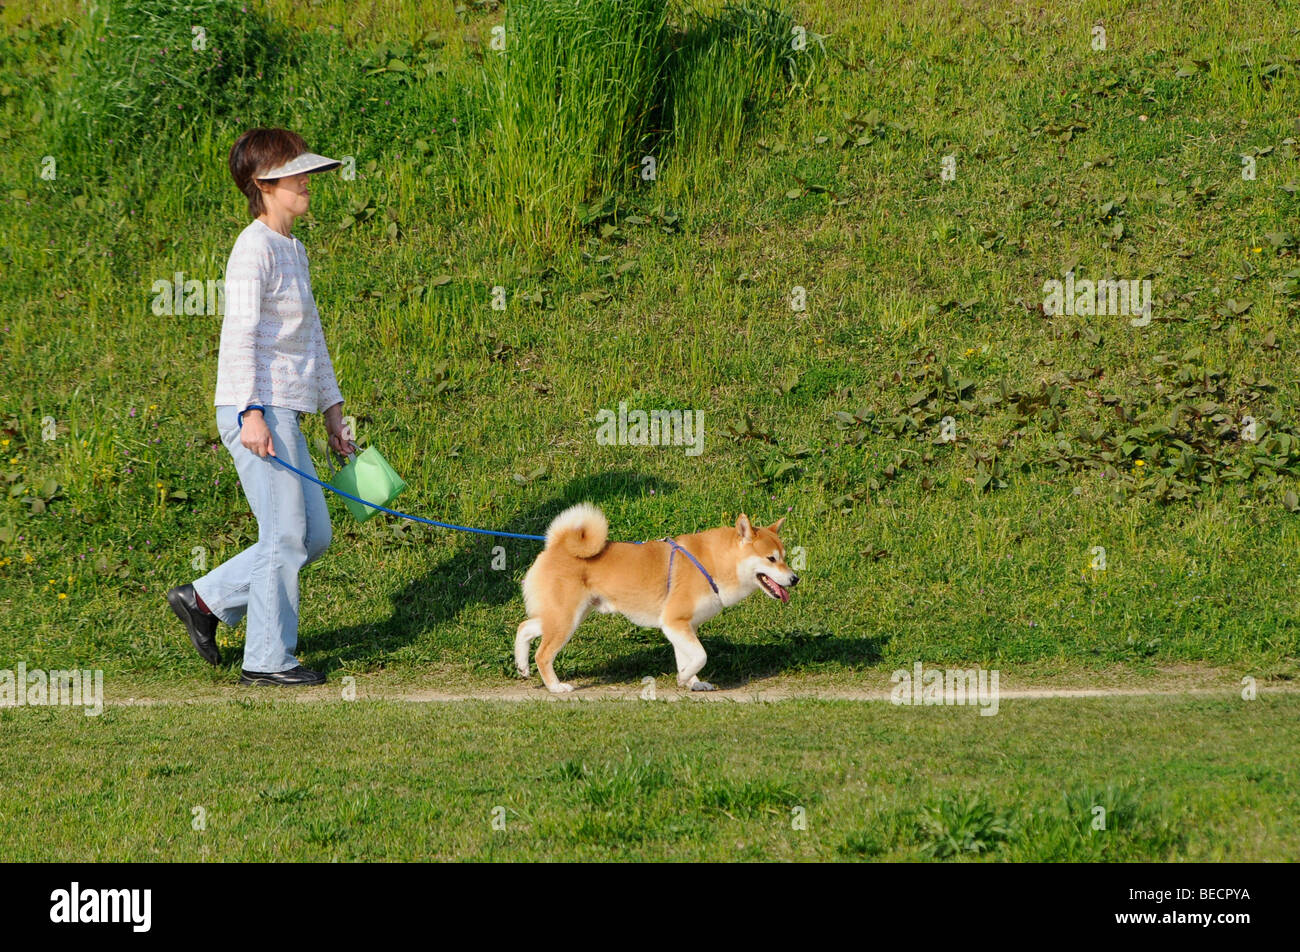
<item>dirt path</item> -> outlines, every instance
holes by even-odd
[[[662,701],[777,702],[803,699],[890,703],[892,695],[886,691],[839,689],[802,690],[794,688],[720,690],[709,692],[693,692],[657,689],[653,699]],[[426,703],[477,700],[500,701],[629,700],[649,700],[637,688],[594,688],[564,696],[553,696],[541,689],[524,689],[468,692],[464,693],[430,691],[383,697],[385,699]],[[1080,688],[1076,689],[1032,688],[1017,690],[998,690],[999,701],[1033,698],[1053,698],[1062,699],[1131,696],[1233,696],[1240,693],[1231,688],[1169,689]],[[1300,693],[1300,687],[1257,688],[1257,694]]]
[[[493,685],[445,683],[435,689],[402,684],[367,684],[368,677],[360,674],[353,682],[338,674],[324,687],[291,690],[208,685],[183,697],[173,690],[124,698],[106,690],[105,706],[127,706],[231,702],[235,700],[289,700],[306,703],[351,700],[380,700],[419,703],[446,703],[469,702],[697,701],[742,703],[793,701],[803,699],[890,703],[891,693],[889,681],[875,677],[875,686],[858,686],[809,678],[778,678],[711,692],[682,691],[668,678],[658,680],[651,695],[648,684],[625,683],[585,685],[579,682],[572,694],[552,695],[534,680]],[[1168,696],[1244,697],[1242,679],[1219,671],[1169,672],[1120,684],[1103,674],[1091,683],[1038,683],[999,685],[998,701],[1025,699],[1078,699],[1120,697]],[[1254,687],[1256,695],[1300,694],[1300,682],[1259,680]]]

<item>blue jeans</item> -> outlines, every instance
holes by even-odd
[[[331,526],[323,490],[268,457],[261,457],[241,444],[236,406],[226,405],[216,407],[216,423],[222,440],[234,460],[241,486],[259,525],[258,541],[192,583],[199,596],[220,621],[233,627],[247,614],[248,621],[243,664],[244,671],[271,673],[292,669],[300,663],[294,655],[298,639],[299,605],[298,571],[324,553],[331,541]],[[300,411],[267,405],[263,414],[279,458],[316,477],[305,439],[299,428]]]

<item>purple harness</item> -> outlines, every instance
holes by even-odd
[[[670,538],[659,540],[669,543],[672,547],[669,563],[668,574],[668,590],[671,586],[672,565],[675,554],[679,550],[696,565],[709,583],[714,593],[720,595],[718,587],[703,565],[686,549]]]
[[[670,590],[671,586],[672,565],[676,552],[680,550],[687,558],[691,560],[704,576],[709,583],[714,593],[720,597],[720,592],[718,587],[703,565],[686,549],[671,538],[666,537],[658,541],[667,542],[672,548],[670,555],[668,571],[668,581],[666,593]],[[638,541],[632,544],[645,544]]]

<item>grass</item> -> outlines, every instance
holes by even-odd
[[[606,509],[615,538],[635,540],[788,514],[784,538],[805,560],[791,605],[751,600],[705,626],[706,678],[724,686],[791,676],[855,685],[913,665],[1001,668],[1005,684],[1058,673],[1138,679],[1168,668],[1210,666],[1267,681],[1294,678],[1300,650],[1295,571],[1300,453],[1294,327],[1298,301],[1295,10],[1206,4],[983,4],[961,11],[926,0],[899,9],[821,0],[772,8],[642,3],[638,42],[583,44],[581,31],[525,34],[513,74],[490,44],[510,15],[500,4],[324,4],[250,3],[250,17],[198,0],[181,12],[149,2],[103,24],[71,2],[0,11],[0,132],[7,172],[0,199],[0,551],[0,666],[102,668],[117,697],[167,686],[196,693],[233,684],[243,631],[222,631],[228,665],[213,672],[197,659],[161,596],[253,543],[257,531],[212,421],[220,314],[155,314],[157,282],[217,279],[246,214],[224,167],[229,144],[252,123],[287,125],[356,172],[317,179],[311,213],[298,222],[336,371],[361,444],[378,446],[410,484],[397,508],[442,521],[535,534],[564,506],[588,498]],[[301,660],[338,678],[353,673],[417,684],[508,684],[521,578],[537,551],[531,543],[456,535],[380,516],[358,526],[334,500],[334,545],[302,578]],[[631,681],[672,671],[672,652],[660,635],[605,616],[589,620],[557,664],[562,679]],[[1043,313],[1044,283],[1071,270],[1081,279],[1151,279],[1155,317],[1137,328],[1124,316]],[[620,405],[702,413],[705,449],[598,445],[594,415]],[[930,837],[1005,854],[1000,799],[956,799],[956,786],[935,793]],[[784,778],[747,777],[756,787],[700,795],[736,816],[784,805]],[[896,856],[912,814],[822,847]],[[545,50],[571,64],[572,99],[547,97]],[[808,60],[773,42],[791,24],[806,28]],[[656,181],[637,174],[642,148],[662,157]],[[501,108],[502,95],[532,96],[528,112]],[[323,471],[323,426],[305,424]],[[207,27],[208,50],[189,47],[193,23]],[[540,153],[535,129],[563,128]],[[1089,45],[1097,22],[1106,28],[1106,50]]]
[[[1284,861],[1300,846],[1294,760],[1300,699],[1288,695],[1249,701],[1176,698],[1122,698],[1074,702],[1008,701],[995,719],[961,709],[917,709],[823,701],[730,705],[681,703],[461,704],[236,702],[153,708],[114,708],[93,719],[65,710],[0,711],[8,743],[0,754],[0,780],[25,794],[0,808],[0,835],[12,860],[548,860],[1213,861]],[[204,754],[195,757],[194,733],[205,736]],[[92,763],[81,753],[90,746],[103,754]]]
[[[484,181],[476,185],[492,207],[498,209],[503,236],[523,243],[567,244],[574,205],[626,186],[626,165],[650,134],[650,108],[662,78],[668,33],[666,0],[639,0],[626,4],[564,5],[542,1],[509,5],[500,40],[503,48],[484,57],[484,77],[492,87],[490,98],[495,127]]]
[[[540,264],[528,248],[498,250],[504,203],[476,201],[473,170],[494,159],[482,49],[499,10],[409,33],[392,24],[363,48],[327,26],[301,27],[265,79],[271,104],[257,119],[302,128],[313,148],[355,156],[356,179],[323,178],[298,232],[308,245],[331,351],[362,443],[378,445],[410,483],[401,508],[446,521],[535,533],[566,503],[590,497],[608,510],[617,538],[637,539],[790,512],[786,540],[806,553],[805,585],[788,610],[747,603],[705,629],[721,681],[777,671],[885,669],[914,661],[1079,667],[1183,663],[1230,665],[1252,674],[1292,670],[1298,639],[1292,588],[1295,388],[1285,283],[1294,253],[1264,237],[1284,226],[1296,172],[1286,107],[1295,71],[1280,53],[1286,22],[1227,22],[1226,6],[1173,7],[1148,31],[1135,13],[1116,12],[1106,56],[1072,38],[1088,30],[1078,11],[1035,18],[996,5],[960,24],[919,4],[898,21],[852,12],[837,20],[824,75],[791,105],[774,98],[743,137],[744,162],[716,156],[723,173],[669,203],[633,189]],[[249,117],[216,111],[185,131],[186,151],[166,137],[141,141],[135,166],[113,166],[111,152],[58,156],[60,168],[98,168],[103,178],[19,176],[0,209],[7,315],[0,440],[8,492],[0,500],[0,598],[9,617],[0,653],[50,667],[91,663],[123,678],[205,678],[159,596],[253,541],[255,528],[210,420],[219,315],[153,315],[154,282],[218,277],[242,213],[223,171],[224,148]],[[536,549],[504,539],[504,570],[490,543],[380,518],[356,527],[338,506],[333,551],[304,574],[303,660],[330,669],[457,670],[492,681],[507,672],[519,579]],[[9,146],[30,171],[50,149],[52,102],[94,26],[75,21],[17,28],[0,46]],[[1041,283],[1074,259],[1081,273],[1156,273],[1157,321],[1139,331],[1120,320],[1034,313]],[[696,408],[706,421],[705,452],[595,444],[594,411],[626,401],[633,408]],[[561,660],[576,675],[600,671],[631,637],[636,654],[612,673],[637,676],[668,662],[667,646],[615,619],[596,619]],[[1121,195],[1125,237],[1116,241],[1096,209]],[[250,36],[275,35],[285,11],[271,4]],[[1237,153],[1259,149],[1257,180],[1240,179]],[[828,34],[828,10],[804,9],[810,34]],[[956,181],[937,178],[946,153],[958,155]],[[936,443],[944,418],[954,419],[958,443]],[[807,289],[808,311],[789,309],[794,285]],[[1257,418],[1258,441],[1240,438],[1243,415]]]

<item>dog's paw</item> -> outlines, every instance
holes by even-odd
[[[526,678],[530,677],[530,672],[529,668],[525,667],[517,667],[518,675],[522,678]]]
[[[555,685],[547,687],[549,691],[554,694],[564,694],[573,692],[574,688],[570,683],[558,682]]]
[[[712,691],[716,690],[715,685],[705,681],[696,679],[691,682],[690,687],[691,691]]]

